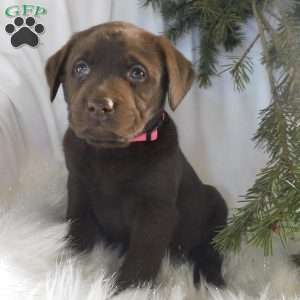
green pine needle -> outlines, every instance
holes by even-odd
[[[228,58],[232,61],[231,62],[222,66],[225,70],[229,70],[229,71],[232,76],[234,84],[234,87],[239,91],[241,91],[245,89],[247,84],[250,82],[250,77],[253,72],[253,64],[252,60],[249,56],[245,56],[242,61],[240,57],[232,56]]]
[[[199,58],[197,66],[198,72],[197,76],[200,87],[206,87],[211,85],[212,77],[217,75],[219,48],[224,47],[226,51],[232,51],[243,43],[244,37],[242,27],[252,15],[251,6],[251,0],[246,0],[242,1],[238,0],[163,0],[144,0],[143,5],[151,5],[156,9],[160,9],[162,15],[167,26],[166,33],[167,37],[175,42],[186,33],[197,28],[200,34]],[[238,79],[236,85],[237,89],[242,89],[250,79],[248,75],[250,63],[245,68],[241,67],[232,74],[234,79]]]

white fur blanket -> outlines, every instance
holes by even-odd
[[[74,257],[64,248],[65,244],[63,239],[69,226],[64,221],[66,190],[66,173],[64,167],[57,167],[58,163],[39,164],[35,163],[34,167],[28,168],[22,177],[18,186],[11,187],[6,191],[1,191],[0,198],[0,300],[7,300],[70,300],[101,300],[109,297],[113,283],[113,275],[121,262],[117,257],[117,250],[108,249],[100,245],[89,255]],[[300,299],[300,271],[288,259],[287,251],[278,247],[277,253],[271,258],[264,258],[260,250],[249,248],[243,250],[239,256],[231,256],[227,258],[224,267],[224,276],[229,288],[223,291],[203,284],[199,292],[193,288],[191,267],[187,265],[173,266],[165,259],[158,279],[159,285],[154,291],[147,288],[130,290],[121,293],[116,299],[144,300],[165,299],[179,300],[184,299],[195,300],[208,299],[221,300],[229,299],[233,300],[240,299],[250,300],[259,299]]]

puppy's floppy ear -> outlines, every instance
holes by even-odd
[[[186,94],[190,89],[194,79],[194,72],[191,64],[171,43],[167,38],[160,36],[159,38],[159,42],[164,55],[165,62],[169,80],[168,97],[170,107],[174,111],[183,99]]]
[[[51,102],[53,101],[57,93],[59,86],[62,82],[63,77],[64,67],[69,51],[71,47],[71,41],[70,41],[64,46],[48,59],[45,70],[48,84],[50,88],[50,96]]]

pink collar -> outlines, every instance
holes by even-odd
[[[156,141],[158,138],[158,129],[162,124],[166,117],[166,113],[164,110],[161,114],[161,118],[159,119],[158,124],[156,124],[155,128],[148,132],[147,131],[140,134],[134,137],[131,141],[132,142],[141,142],[152,141]]]

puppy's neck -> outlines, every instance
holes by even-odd
[[[152,142],[157,140],[158,138],[159,133],[159,129],[163,124],[167,117],[167,113],[163,110],[161,110],[156,116],[149,121],[145,127],[145,128],[142,133],[136,136],[132,139],[131,143],[142,142]]]

